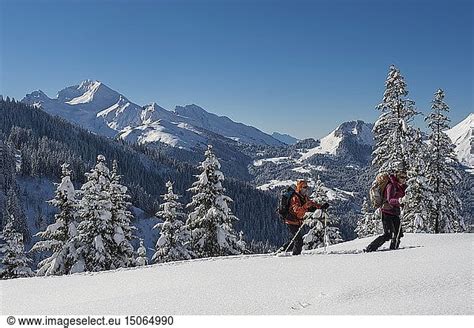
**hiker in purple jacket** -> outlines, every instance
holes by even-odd
[[[400,218],[401,208],[403,205],[400,200],[405,196],[406,182],[407,176],[405,171],[399,171],[394,175],[389,175],[390,180],[384,191],[385,201],[381,208],[384,234],[378,237],[370,244],[367,247],[364,251],[369,252],[375,251],[383,244],[387,241],[391,240],[390,249],[396,249],[399,247],[400,239],[403,235],[401,227]]]

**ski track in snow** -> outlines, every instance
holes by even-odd
[[[95,273],[84,273],[68,276],[23,278],[0,282],[1,292],[2,314],[59,314],[63,315],[80,314],[148,314],[152,313],[183,314],[474,314],[472,304],[473,286],[472,263],[473,238],[471,234],[418,235],[408,234],[402,239],[401,250],[386,251],[388,242],[379,251],[366,254],[360,252],[374,237],[351,241],[328,247],[328,255],[321,249],[307,251],[299,256],[278,257],[273,254],[247,255],[191,260]]]

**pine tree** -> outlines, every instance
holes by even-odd
[[[335,219],[331,219],[328,212],[324,212],[317,209],[313,216],[305,221],[310,228],[308,232],[303,237],[303,249],[309,250],[324,246],[324,237],[326,231],[329,243],[330,244],[335,244],[343,241],[336,223],[337,223]],[[329,199],[327,195],[327,189],[322,182],[319,176],[318,177],[311,197],[317,204],[323,204],[329,202]]]
[[[143,243],[143,239],[140,239],[140,245],[137,251],[138,256],[135,261],[137,266],[143,266],[148,265],[148,259],[146,253],[146,249]]]
[[[372,164],[379,169],[379,172],[390,172],[397,168],[407,168],[410,156],[409,141],[409,137],[412,133],[411,128],[409,124],[417,113],[414,107],[414,102],[406,98],[408,93],[404,79],[400,72],[393,64],[390,68],[387,79],[385,83],[385,90],[382,102],[376,108],[382,112],[375,124],[373,129],[375,142]]]
[[[14,224],[14,229],[18,232],[22,234],[25,241],[27,242],[31,240],[31,235],[28,227],[27,222],[26,216],[24,212],[18,197],[19,191],[18,185],[14,182],[11,186],[7,193],[6,202],[6,213],[7,217],[15,217]]]
[[[41,261],[38,265],[37,275],[61,275],[70,273],[71,268],[77,261],[77,254],[76,245],[73,238],[77,236],[77,226],[76,213],[77,207],[76,192],[70,178],[71,172],[68,168],[68,164],[64,163],[61,167],[62,171],[61,183],[56,184],[55,198],[48,202],[60,211],[55,216],[55,222],[47,227],[45,231],[36,234],[44,240],[39,241],[32,247],[31,251],[47,251],[52,253],[52,255]]]
[[[114,232],[113,239],[115,243],[111,245],[114,256],[114,261],[113,265],[115,268],[122,267],[128,267],[133,265],[134,257],[134,249],[130,242],[133,238],[132,232],[136,228],[130,224],[134,217],[129,210],[131,203],[128,201],[130,197],[127,192],[128,188],[120,183],[121,177],[118,173],[118,166],[117,161],[114,160],[111,175],[110,193],[112,205],[111,214],[112,212],[111,224],[114,228]]]
[[[32,261],[26,256],[24,249],[23,236],[14,229],[14,218],[12,215],[9,221],[5,226],[0,237],[3,242],[0,246],[1,262],[0,275],[0,279],[9,279],[23,277],[29,277],[34,275],[34,274],[28,264]]]
[[[224,176],[220,170],[220,164],[216,157],[212,151],[212,146],[209,145],[205,153],[205,160],[200,164],[199,168],[202,172],[189,190],[194,194],[191,202],[187,206],[195,209],[188,216],[187,224],[192,233],[193,250],[198,257],[208,257],[224,255],[239,254],[243,251],[237,243],[238,239],[231,223],[237,219],[231,212],[227,204],[233,201],[230,197],[224,195],[225,190],[221,184],[224,180]]]
[[[327,195],[327,190],[321,180],[319,175],[318,175],[311,198],[312,199],[317,203],[319,204],[323,204],[329,202],[329,199]]]
[[[74,272],[87,271],[100,271],[114,269],[124,266],[131,266],[133,262],[129,256],[133,256],[122,250],[128,250],[128,241],[126,233],[127,229],[122,224],[127,221],[127,216],[123,213],[120,214],[114,206],[120,197],[116,195],[113,198],[112,194],[120,189],[124,191],[119,184],[112,188],[111,174],[105,163],[105,157],[98,154],[96,166],[92,169],[90,173],[86,173],[87,181],[81,188],[82,197],[79,203],[79,212],[80,222],[77,229],[78,234],[76,239],[79,244],[78,250],[79,258],[74,268]],[[125,249],[120,247],[125,241]],[[117,184],[116,180],[113,184]]]
[[[186,214],[182,212],[182,204],[178,201],[179,195],[175,194],[173,190],[173,185],[171,181],[167,181],[166,185],[168,192],[161,197],[164,199],[164,203],[160,205],[160,210],[156,214],[157,217],[162,218],[165,222],[156,224],[153,228],[157,228],[161,229],[160,236],[156,243],[156,251],[152,258],[152,262],[159,263],[189,259],[195,257],[191,249],[191,234],[187,227],[183,221],[186,217]]]
[[[428,150],[421,137],[421,133],[418,129],[411,144],[411,149],[410,168],[407,173],[407,185],[406,194],[403,199],[402,222],[402,227],[405,232],[429,232],[427,224],[429,221],[429,214],[433,207],[434,201],[431,188],[426,177],[427,172],[426,161]]]
[[[381,234],[383,230],[382,225],[381,217],[376,213],[371,212],[369,203],[366,197],[364,197],[363,204],[361,210],[361,215],[356,227],[355,231],[358,237],[358,238],[362,238],[371,236]]]
[[[430,143],[429,148],[430,159],[427,166],[427,177],[433,192],[434,205],[429,214],[429,228],[436,233],[445,232],[457,232],[465,230],[464,222],[461,215],[462,205],[460,200],[455,192],[455,188],[460,180],[460,175],[456,168],[459,164],[454,152],[454,146],[449,138],[444,131],[449,128],[449,121],[447,114],[449,111],[449,107],[444,101],[444,91],[438,88],[431,106],[432,111],[426,119],[431,130],[429,138]]]

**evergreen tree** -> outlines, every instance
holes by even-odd
[[[18,232],[22,234],[25,242],[29,242],[31,239],[31,235],[28,227],[27,222],[26,216],[22,207],[18,196],[19,190],[16,180],[8,191],[6,197],[6,214],[7,218],[10,217],[14,217],[15,219],[13,223],[14,225],[14,229]]]
[[[111,215],[112,213],[111,224],[114,228],[114,232],[113,239],[115,243],[111,244],[112,253],[114,254],[113,259],[113,267],[128,267],[133,265],[134,257],[134,250],[130,242],[133,239],[132,232],[136,228],[130,224],[134,217],[129,210],[131,203],[128,201],[130,197],[127,192],[127,187],[120,184],[121,177],[118,173],[118,166],[117,161],[114,160],[111,175],[110,193],[112,205]]]
[[[29,277],[34,275],[34,274],[28,264],[32,261],[26,256],[24,249],[23,236],[14,229],[14,218],[12,215],[9,222],[5,226],[0,237],[3,242],[0,246],[1,262],[0,275],[0,279],[7,279],[23,277]]]
[[[404,79],[400,72],[393,64],[390,68],[387,79],[385,83],[385,90],[382,102],[376,108],[382,112],[375,124],[373,129],[375,142],[372,164],[379,169],[379,172],[389,172],[397,168],[408,168],[410,154],[409,139],[412,132],[409,124],[417,113],[414,107],[414,102],[406,98],[408,93]]]
[[[312,191],[311,197],[315,202],[319,204],[323,204],[329,202],[329,199],[327,195],[327,190],[321,180],[319,175],[318,175],[314,188],[313,193]]]
[[[462,205],[460,200],[455,192],[455,188],[460,180],[460,175],[456,168],[459,164],[454,152],[454,146],[449,138],[444,131],[449,128],[449,121],[447,114],[449,111],[449,107],[444,101],[444,91],[440,89],[436,93],[431,107],[432,111],[426,119],[431,130],[429,138],[430,143],[429,148],[430,159],[427,166],[427,177],[433,192],[434,205],[429,215],[429,223],[430,229],[436,233],[445,232],[456,232],[465,230],[464,222],[461,215]]]
[[[358,238],[362,238],[380,234],[383,232],[382,221],[379,212],[374,213],[370,211],[370,206],[368,201],[366,197],[364,197],[363,205],[362,205],[360,218],[357,224],[355,231],[358,237]]]
[[[426,170],[427,146],[422,142],[421,133],[418,129],[416,136],[411,145],[412,150],[411,152],[412,156],[410,160],[410,168],[407,173],[407,184],[406,195],[402,200],[403,204],[402,217],[402,226],[404,231],[409,232],[428,232],[429,213],[433,208],[434,201],[431,188],[426,177]]]
[[[117,199],[113,199],[112,194],[114,190],[112,187],[111,176],[110,172],[105,163],[105,157],[98,154],[96,166],[92,169],[90,173],[86,173],[87,181],[81,188],[82,197],[79,203],[79,210],[80,222],[77,229],[78,234],[76,238],[79,245],[78,249],[79,259],[73,269],[74,272],[87,271],[100,271],[114,269],[121,267],[131,266],[133,262],[129,259],[129,254],[123,252],[120,246],[122,242],[128,242],[125,232],[115,229],[118,227],[122,228],[119,218],[113,216],[118,214],[114,208],[114,203]],[[117,185],[115,189],[120,189]]]
[[[337,223],[335,219],[331,219],[327,211],[316,210],[311,217],[308,217],[305,222],[310,228],[308,232],[303,237],[303,249],[308,250],[324,246],[324,235],[327,234],[329,244],[335,244],[343,241],[339,229],[336,224]],[[327,189],[322,182],[319,176],[318,177],[311,197],[317,204],[323,204],[329,202],[329,199],[327,195]]]
[[[0,136],[0,221],[0,228],[3,228],[9,220],[10,216],[7,209],[7,193],[12,187],[15,183],[15,163],[14,156],[12,152],[11,148]]]
[[[138,256],[135,261],[137,266],[143,266],[148,265],[148,259],[146,253],[146,249],[143,243],[143,239],[140,239],[140,245],[137,251]]]
[[[182,212],[182,204],[178,201],[179,195],[175,194],[173,190],[173,185],[170,180],[166,184],[168,192],[161,197],[164,199],[164,203],[160,205],[160,210],[156,214],[157,218],[162,218],[165,222],[156,224],[153,228],[157,228],[161,229],[160,236],[156,243],[156,251],[152,258],[155,263],[160,263],[187,259],[191,259],[194,255],[191,249],[191,235],[187,226],[185,226],[183,221],[186,217],[186,214]]]
[[[76,213],[77,207],[76,192],[70,178],[71,172],[68,168],[68,164],[65,163],[61,166],[62,170],[62,176],[61,183],[55,184],[57,186],[54,199],[48,202],[59,210],[55,217],[55,222],[47,227],[45,231],[36,234],[44,240],[39,241],[32,247],[31,251],[47,251],[52,253],[52,255],[41,261],[38,265],[37,275],[61,275],[70,273],[71,268],[77,260],[77,252],[75,243],[73,238],[77,236],[77,226]]]
[[[199,168],[202,172],[189,190],[194,194],[191,202],[187,206],[195,209],[188,216],[187,224],[191,232],[192,236],[193,250],[198,257],[208,257],[224,255],[239,254],[243,251],[237,243],[238,239],[231,223],[237,219],[231,212],[227,204],[233,201],[230,197],[224,195],[225,190],[221,184],[224,180],[224,176],[220,170],[220,164],[212,150],[212,146],[209,145],[205,153],[205,160],[200,164]]]

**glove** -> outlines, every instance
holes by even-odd
[[[323,210],[325,210],[329,208],[329,204],[327,203],[323,203],[325,204],[322,204],[320,208]]]
[[[315,204],[313,201],[307,201],[303,206],[304,209],[307,210],[311,211],[312,208],[316,208],[315,209],[317,208],[316,202]],[[314,211],[313,209],[312,211]]]
[[[315,212],[318,208],[315,206],[313,206],[309,208],[308,211],[309,212]]]

